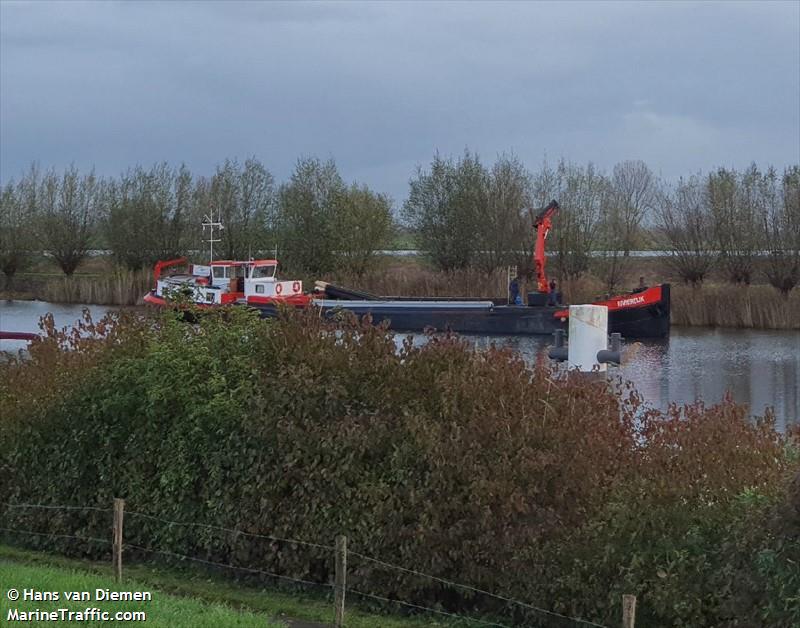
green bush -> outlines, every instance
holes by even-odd
[[[50,328],[47,339],[32,346],[30,359],[0,367],[0,501],[109,506],[113,497],[125,497],[128,509],[175,521],[209,523],[252,533],[331,544],[335,535],[346,532],[353,551],[569,614],[611,623],[619,621],[619,594],[637,593],[644,626],[715,626],[736,619],[769,617],[778,626],[797,616],[798,601],[788,593],[797,581],[798,534],[744,523],[752,518],[769,523],[788,473],[798,465],[768,419],[750,424],[744,409],[728,401],[708,409],[699,405],[663,414],[643,408],[635,390],[526,364],[510,350],[475,351],[457,337],[433,337],[422,347],[396,340],[386,329],[346,319],[334,327],[307,312],[264,322],[243,309],[206,313],[192,326],[170,315],[152,319],[126,315],[64,334]],[[328,550],[167,523],[130,514],[126,518],[126,542],[316,581],[331,581],[332,559]],[[474,595],[352,556],[348,583],[355,589],[460,610],[511,611],[478,594]],[[109,513],[0,508],[2,526],[107,538]],[[75,544],[40,537],[29,544],[74,552]],[[778,596],[767,605],[743,605],[744,594]],[[536,616],[515,613],[509,619],[532,626]],[[99,557],[108,547],[88,544],[80,550]]]

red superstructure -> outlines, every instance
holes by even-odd
[[[187,300],[198,305],[207,307],[231,304],[245,304],[260,305],[281,303],[296,306],[308,306],[312,297],[303,293],[302,280],[279,281],[276,277],[278,261],[274,259],[266,259],[242,261],[226,260],[216,260],[207,265],[188,264],[186,257],[156,263],[154,270],[155,287],[143,299],[145,303],[162,306],[168,304],[170,300]]]
[[[610,312],[635,308],[644,308],[662,303],[664,298],[662,285],[652,286],[641,291],[613,297],[603,301],[592,302],[593,305],[602,305],[607,307]],[[566,319],[569,317],[569,309],[565,308],[554,313],[555,318]]]

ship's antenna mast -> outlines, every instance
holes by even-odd
[[[213,218],[213,209],[208,214],[204,215],[202,225],[204,235],[207,227],[209,230],[209,239],[203,241],[210,243],[210,256],[209,263],[213,261],[213,246],[215,242],[221,242],[221,238],[214,239],[214,229],[217,228],[221,232],[224,228],[221,222],[221,209],[219,209],[219,218],[215,221]]]

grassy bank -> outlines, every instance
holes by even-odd
[[[21,560],[21,554],[0,547],[0,581],[3,589],[0,601],[0,617],[7,621],[16,610],[24,617],[23,613],[50,612],[62,609],[82,614],[87,608],[98,609],[107,612],[112,616],[119,612],[144,612],[147,625],[165,628],[216,628],[220,626],[227,626],[279,628],[284,625],[263,615],[244,610],[238,610],[218,602],[212,602],[171,595],[155,589],[147,582],[128,578],[123,584],[117,584],[109,573],[101,574],[86,571],[79,561],[71,561],[71,567],[46,565],[40,561],[36,564],[27,564]],[[95,601],[95,589],[109,589],[113,591],[149,591],[153,599],[147,601]],[[12,587],[20,593],[26,589],[59,593],[59,599],[54,601],[17,600],[13,602],[8,600],[7,591]],[[65,592],[90,592],[90,600],[74,601],[65,599]],[[41,626],[52,625],[53,621],[34,619],[22,622],[26,625]],[[96,621],[81,621],[80,625],[98,627],[107,624],[98,617]]]
[[[117,602],[95,605],[105,610],[143,610],[147,612],[147,625],[182,628],[239,626],[280,627],[313,624],[331,624],[332,601],[324,596],[298,592],[294,593],[235,583],[217,573],[203,570],[149,563],[126,563],[124,583],[120,585],[115,582],[110,563],[76,559],[0,544],[0,580],[3,584],[0,617],[5,618],[9,607],[5,589],[9,587],[54,591],[93,591],[97,588],[152,591],[153,601],[144,603]],[[358,608],[353,600],[349,600],[346,609],[347,627],[352,628],[421,628],[425,626],[441,626],[457,628],[476,624],[427,616],[405,617],[370,613]],[[46,603],[28,602],[14,605],[18,609],[49,608]],[[50,604],[57,608],[86,609],[87,603]],[[40,625],[34,622],[26,625]]]

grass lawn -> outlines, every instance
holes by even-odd
[[[113,614],[119,611],[144,611],[146,615],[146,625],[181,628],[232,626],[239,627],[279,627],[281,623],[270,620],[262,614],[233,608],[223,604],[170,595],[154,589],[146,584],[131,579],[118,586],[110,577],[79,570],[41,565],[27,565],[12,561],[0,560],[0,580],[2,591],[0,624],[10,620],[9,613],[16,609],[21,612],[42,611],[54,611],[62,609],[84,613],[86,608],[96,608]],[[95,601],[95,589],[103,589],[131,591],[149,591],[153,597],[151,601]],[[8,601],[7,594],[11,586],[21,592],[26,589],[59,593],[59,601]],[[90,592],[90,601],[66,601],[64,592]],[[22,623],[35,626],[51,625],[55,622],[45,620],[39,621],[33,620]],[[79,622],[85,626],[100,626],[106,623],[98,619],[93,621]]]
[[[0,625],[6,622],[9,607],[21,610],[68,608],[81,611],[88,607],[95,607],[110,611],[127,610],[143,610],[147,612],[146,626],[184,627],[269,626],[287,626],[332,625],[333,604],[324,594],[316,595],[262,589],[235,583],[228,579],[198,569],[165,567],[148,564],[130,564],[124,566],[124,581],[120,586],[115,583],[110,564],[77,560],[0,545]],[[9,603],[6,592],[12,587],[17,589],[32,588],[42,591],[95,591],[98,587],[117,591],[151,591],[152,602],[64,602],[63,592],[59,602],[30,602]],[[371,613],[357,607],[355,597],[347,598],[346,621],[347,628],[418,628],[424,626],[441,626],[449,628],[488,625],[473,621],[456,621],[436,615],[409,617]],[[53,622],[31,622],[26,625],[42,626]],[[83,626],[97,626],[101,624],[88,622]]]

